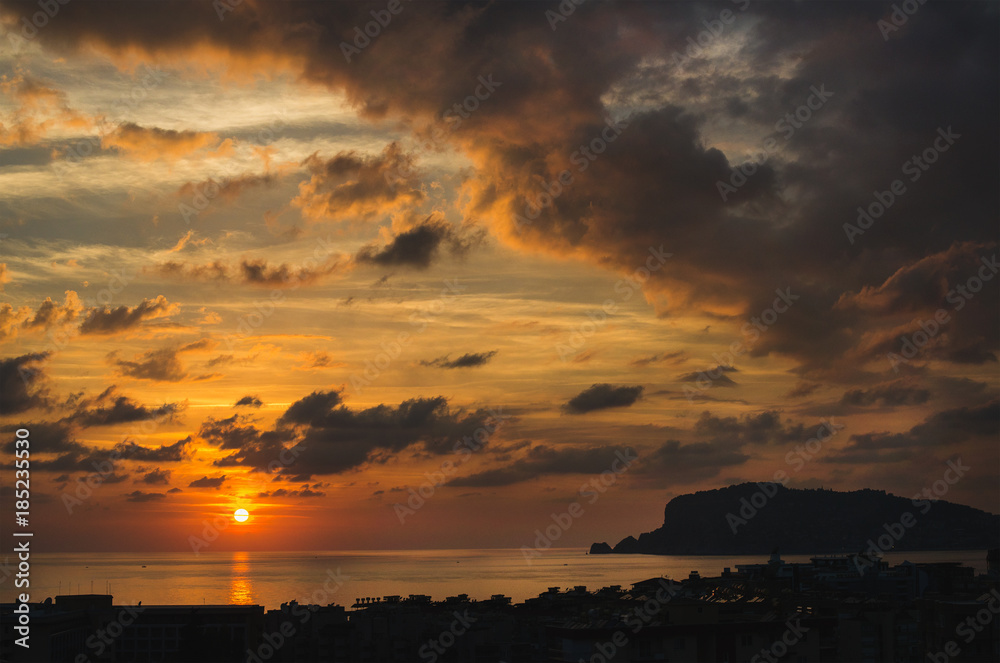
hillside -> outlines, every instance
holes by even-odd
[[[677,496],[665,506],[663,525],[653,531],[625,538],[612,548],[606,543],[593,543],[590,554],[617,553],[677,554],[766,554],[776,548],[787,554],[858,552],[871,546],[869,540],[891,542],[895,550],[946,550],[994,548],[1000,546],[1000,517],[974,508],[942,501],[916,501],[871,489],[847,492],[818,489],[790,489],[778,484],[768,484],[769,498],[758,484],[745,483],[718,489]],[[897,536],[887,535],[886,524]]]

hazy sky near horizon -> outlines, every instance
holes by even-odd
[[[970,468],[942,497],[997,513],[1000,496],[998,205],[998,5],[994,2],[926,3],[907,15],[888,2],[407,2],[129,2],[73,0],[46,15],[37,2],[5,2],[0,8],[0,322],[4,477],[12,477],[16,428],[31,431],[31,523],[39,550],[187,550],[207,521],[246,507],[252,518],[224,528],[209,550],[521,547],[576,500],[585,510],[555,545],[585,545],[654,529],[672,496],[785,474],[789,487],[875,488],[910,497],[942,479],[952,459]],[[0,495],[6,513],[15,502],[7,480]]]

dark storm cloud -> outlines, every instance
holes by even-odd
[[[624,463],[636,456],[634,451],[625,447],[615,446],[558,448],[546,445],[539,445],[531,448],[525,456],[504,467],[488,470],[452,480],[446,485],[455,486],[488,487],[509,485],[552,474],[599,474],[608,470],[613,471],[612,466],[619,468],[624,467]]]
[[[805,372],[848,375],[834,364],[846,353],[865,350],[865,337],[889,331],[878,311],[837,309],[842,294],[879,286],[896,272],[961,242],[994,242],[998,203],[988,184],[996,181],[998,42],[998,17],[986,3],[929,3],[886,40],[875,25],[889,10],[885,3],[754,3],[722,37],[739,68],[712,57],[676,59],[712,12],[697,3],[586,3],[554,32],[534,3],[423,3],[379,42],[347,62],[338,45],[371,16],[357,3],[254,3],[215,21],[198,3],[163,2],[139,7],[67,4],[36,40],[64,54],[85,47],[167,63],[196,58],[239,72],[252,72],[264,53],[294,69],[293,73],[341,92],[367,118],[402,118],[423,135],[445,126],[443,112],[472,93],[481,75],[498,82],[487,101],[447,137],[474,160],[476,175],[467,182],[467,216],[485,219],[502,239],[515,246],[583,259],[629,273],[643,263],[649,247],[667,243],[674,256],[645,286],[663,309],[697,309],[727,316],[736,326],[765,308],[775,287],[790,287],[803,298],[753,348],[758,357],[773,352],[793,357]],[[424,200],[411,158],[392,145],[378,156],[346,152],[306,160],[312,178],[300,188],[297,204],[314,217],[363,219]],[[942,358],[955,362],[989,362],[998,345],[995,316],[969,315]],[[713,147],[713,124],[739,121],[745,135],[776,136],[779,146],[769,157]],[[863,234],[850,241],[842,228],[895,179],[903,180],[907,191]],[[630,113],[622,129],[583,170],[569,156],[604,133],[608,102]],[[566,168],[575,178],[543,212],[518,234],[513,218]],[[913,181],[901,166],[949,126],[961,137]],[[804,105],[816,87],[833,95],[789,136],[777,123]],[[739,191],[722,201],[716,182],[729,181],[732,165],[758,165]],[[4,3],[14,19],[38,10],[31,1]],[[902,285],[914,292],[897,301],[919,300],[928,288],[914,280]],[[997,309],[996,290],[981,295],[984,312]]]
[[[695,435],[732,448],[738,448],[746,445],[779,444],[796,441],[804,441],[812,435],[802,423],[792,425],[790,421],[782,422],[780,411],[767,411],[756,414],[745,414],[738,417],[718,417],[707,411],[703,411],[694,427]]]
[[[616,386],[605,383],[600,383],[591,386],[569,400],[563,407],[566,412],[573,414],[582,414],[598,410],[609,408],[630,406],[640,399],[643,391],[643,386]]]
[[[311,174],[311,180],[300,185],[299,195],[294,202],[303,209],[304,214],[316,218],[368,218],[397,207],[407,207],[421,202],[425,197],[418,187],[412,157],[404,152],[397,143],[391,143],[378,155],[363,155],[353,151],[341,152],[324,161],[316,152],[303,162]]]
[[[126,440],[117,444],[110,450],[87,446],[68,440],[68,429],[63,428],[59,431],[63,424],[43,424],[32,424],[32,430],[37,429],[43,433],[39,441],[43,446],[38,452],[62,454],[53,459],[33,461],[32,466],[35,470],[51,472],[71,472],[102,473],[110,466],[115,467],[118,462],[126,460],[144,462],[177,462],[185,459],[187,446],[191,443],[191,439],[187,438],[170,445],[161,445],[157,447],[147,447],[130,440]],[[51,439],[45,438],[47,428]],[[124,475],[121,480],[129,475]]]
[[[67,420],[82,427],[103,426],[154,419],[172,419],[174,415],[184,410],[185,404],[171,403],[152,408],[140,404],[126,396],[117,394],[115,386],[111,386],[95,398],[81,401],[77,409]]]
[[[291,424],[306,424],[316,426],[322,426],[326,418],[334,408],[342,403],[341,393],[337,391],[315,391],[293,403],[281,417],[281,422]]]
[[[316,391],[291,404],[278,420],[274,429],[261,432],[237,416],[219,421],[208,419],[203,426],[202,436],[211,443],[236,450],[231,455],[213,462],[217,467],[246,466],[255,471],[277,472],[294,476],[294,480],[307,480],[313,475],[336,474],[356,468],[366,463],[381,463],[410,446],[419,444],[424,452],[437,455],[454,453],[454,447],[465,439],[472,440],[478,429],[495,430],[498,415],[486,410],[471,412],[450,409],[444,397],[410,399],[395,406],[384,404],[356,411],[343,404],[341,393],[336,391]],[[480,433],[480,444],[486,445],[489,439],[483,440]]]
[[[79,327],[80,333],[86,335],[110,335],[138,327],[146,320],[167,316],[176,311],[179,307],[175,304],[170,304],[162,294],[153,300],[144,299],[141,303],[134,307],[129,307],[124,305],[113,308],[106,306],[102,308],[91,308]]]
[[[165,470],[155,469],[148,472],[141,477],[141,482],[150,485],[156,485],[160,484],[165,485],[169,485],[171,470]]]
[[[187,448],[193,441],[188,437],[172,444],[155,447],[146,447],[128,439],[114,446],[114,451],[120,459],[150,462],[175,462],[184,460],[187,454]]]
[[[915,459],[929,450],[937,450],[975,438],[983,438],[994,446],[1000,414],[1000,399],[972,406],[964,406],[938,412],[928,417],[921,423],[902,433],[875,432],[851,436],[847,445],[824,457],[823,462],[846,464],[890,463]]]
[[[262,433],[254,425],[246,423],[251,419],[243,415],[234,415],[225,419],[219,420],[209,417],[202,425],[198,434],[204,440],[223,449],[239,449],[249,444],[253,444],[259,441]]]
[[[475,367],[482,366],[489,362],[497,353],[497,351],[491,351],[479,353],[466,353],[453,360],[447,358],[451,355],[447,355],[428,361],[423,360],[419,363],[424,366],[449,369]]]
[[[44,378],[44,371],[40,364],[52,354],[44,351],[43,353],[31,353],[19,356],[0,359],[0,393],[4,394],[0,402],[0,415],[15,414],[29,410],[48,406],[48,391],[40,384]]]
[[[444,224],[426,223],[417,227],[400,233],[388,244],[380,249],[376,246],[366,246],[357,253],[356,260],[361,263],[369,263],[385,267],[408,266],[422,269],[429,267],[441,244],[450,235],[450,227]]]
[[[295,266],[284,263],[272,264],[264,259],[242,259],[235,266],[218,261],[207,264],[191,264],[183,262],[171,261],[159,264],[148,270],[173,279],[215,282],[224,282],[271,288],[294,288],[304,285],[312,284],[341,271],[343,265],[339,255],[325,257],[316,267]]]
[[[1,429],[6,433],[10,433],[10,440],[3,444],[3,451],[7,453],[14,453],[16,448],[13,433],[18,428],[26,428],[30,431],[31,453],[61,453],[70,452],[79,453],[87,451],[87,447],[74,440],[72,428],[65,422],[33,422],[29,423],[22,423],[6,426]]]
[[[234,407],[247,406],[247,407],[260,408],[263,404],[261,400],[257,397],[252,395],[248,395],[241,398],[234,404]]]
[[[678,362],[687,357],[687,351],[674,351],[676,352],[658,353],[653,355],[637,358],[631,361],[629,365],[640,367],[645,367],[653,364],[666,362],[673,363]]]
[[[483,240],[483,232],[472,227],[459,231],[442,219],[431,215],[413,226],[396,234],[389,243],[382,247],[372,244],[364,247],[356,253],[355,260],[361,264],[370,264],[385,267],[410,267],[418,269],[426,269],[445,247],[453,255],[461,255]]]
[[[842,405],[866,407],[877,405],[891,407],[909,405],[919,405],[927,402],[931,394],[928,389],[919,387],[905,380],[897,380],[880,384],[868,389],[853,389],[844,393],[840,401]]]
[[[279,497],[302,498],[313,498],[326,496],[326,492],[312,490],[305,485],[301,490],[289,490],[281,488],[269,492],[265,491],[258,493],[257,498]]]
[[[708,382],[710,386],[735,387],[739,385],[725,374],[728,372],[738,372],[737,368],[726,365],[718,365],[713,368],[703,371],[691,372],[680,375],[677,379],[682,382],[701,383]]]
[[[189,487],[194,488],[212,488],[217,490],[222,487],[226,480],[226,475],[220,475],[222,476],[212,478],[205,476],[199,479],[197,479],[189,483]]]
[[[117,359],[115,351],[108,357],[118,366],[120,374],[124,376],[153,381],[177,382],[190,378],[179,357],[181,353],[213,348],[215,343],[206,338],[197,341],[176,347],[169,347],[145,352],[131,360],[125,360]],[[211,375],[191,376],[193,380],[207,379],[215,376]]]
[[[795,385],[795,387],[786,394],[786,397],[790,399],[803,398],[809,396],[822,387],[820,384],[801,381]]]

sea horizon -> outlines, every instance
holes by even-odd
[[[501,593],[517,603],[557,586],[564,590],[582,585],[590,591],[613,585],[627,586],[655,576],[684,580],[694,571],[703,577],[717,577],[727,568],[735,572],[737,565],[765,563],[769,555],[709,555],[587,554],[587,547],[553,548],[528,560],[519,548],[454,548],[399,550],[284,551],[206,551],[199,554],[134,552],[94,553],[38,553],[32,555],[31,602],[40,602],[58,595],[112,594],[115,604],[176,605],[260,605],[272,610],[289,601],[326,605],[332,603],[350,607],[359,597],[426,595],[437,601],[462,594],[479,601]],[[902,563],[957,562],[984,574],[987,567],[985,550],[887,552],[883,559],[891,565]],[[0,602],[11,602],[23,590],[14,588],[10,575],[0,582]],[[788,563],[806,563],[813,557],[845,553],[820,552],[781,556]]]

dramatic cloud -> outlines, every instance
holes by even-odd
[[[263,405],[262,401],[257,397],[252,395],[248,395],[241,398],[234,404],[234,407],[247,406],[245,407],[259,408]]]
[[[123,459],[147,462],[175,462],[184,460],[187,454],[187,447],[193,442],[189,437],[169,445],[161,445],[156,448],[142,446],[131,440],[127,440],[116,445],[114,451],[119,457]]]
[[[116,386],[111,386],[94,398],[81,401],[76,412],[66,419],[82,427],[103,426],[153,419],[169,419],[184,409],[185,405],[176,403],[165,404],[155,408],[146,407],[125,396],[116,394]]]
[[[212,478],[205,476],[189,483],[189,487],[194,488],[212,488],[217,490],[222,487],[226,480],[226,475],[220,475],[222,476]]]
[[[31,353],[15,357],[0,359],[0,393],[4,394],[0,402],[0,415],[16,414],[35,408],[46,407],[48,403],[48,390],[40,384],[44,377],[41,363],[50,357],[49,351],[41,353]]]
[[[805,442],[813,433],[801,423],[792,425],[791,422],[782,422],[780,411],[768,411],[757,414],[747,414],[736,417],[718,417],[705,410],[694,425],[694,431],[697,436],[711,440],[728,448],[736,448],[746,445],[781,444],[796,441]]]
[[[880,384],[868,389],[852,389],[844,393],[841,399],[841,404],[846,405],[865,407],[876,405],[891,407],[895,406],[918,405],[927,402],[931,394],[928,389],[918,387],[905,380],[897,380]]]
[[[126,122],[101,138],[101,146],[105,149],[114,149],[140,160],[149,161],[159,159],[174,160],[191,156],[196,152],[219,145],[219,138],[216,134],[202,132],[167,130],[155,127],[143,127],[131,122]]]
[[[365,220],[419,203],[424,199],[413,166],[413,157],[404,153],[396,143],[391,143],[378,155],[363,155],[353,151],[341,152],[325,160],[315,153],[303,162],[311,174],[310,180],[299,185],[299,196],[292,202],[301,208],[304,214],[314,219]]]
[[[210,178],[201,182],[189,182],[180,187],[176,195],[183,201],[189,202],[198,199],[198,196],[206,197],[207,192],[213,194],[211,200],[218,198],[231,202],[235,200],[243,193],[251,189],[273,187],[279,180],[279,175],[272,173],[257,174],[253,173],[244,173],[237,176],[219,181]]]
[[[858,464],[889,463],[911,461],[931,451],[941,450],[975,437],[988,439],[994,445],[1000,413],[1000,400],[994,400],[974,406],[966,406],[937,412],[904,433],[880,432],[852,435],[847,445],[823,457],[824,462],[844,464]]]
[[[675,352],[660,353],[644,357],[640,357],[635,359],[630,362],[631,366],[644,367],[654,364],[661,363],[676,363],[685,359],[689,354],[685,351],[673,351]]]
[[[268,492],[266,491],[258,493],[257,498],[279,497],[300,498],[310,498],[325,497],[326,493],[322,491],[315,491],[308,488],[308,485],[299,490],[289,490],[281,488]]]
[[[643,391],[643,386],[622,386],[618,387],[605,383],[593,385],[572,398],[563,406],[566,411],[573,414],[580,414],[608,408],[632,406],[641,396]]]
[[[273,265],[262,259],[243,259],[234,267],[219,261],[204,265],[193,265],[175,261],[170,261],[159,264],[150,270],[160,275],[173,279],[226,282],[270,288],[294,288],[315,283],[331,275],[338,273],[342,268],[342,258],[336,255],[331,257],[324,257],[320,262],[312,261],[310,266],[295,266],[284,263]]]
[[[304,479],[314,475],[336,474],[370,463],[384,463],[392,455],[419,443],[426,452],[437,455],[454,453],[454,447],[465,439],[471,439],[476,430],[488,424],[493,428],[500,423],[490,411],[480,410],[471,413],[451,410],[443,397],[409,399],[396,406],[382,405],[360,410],[353,410],[342,404],[342,394],[336,391],[316,391],[293,403],[278,420],[274,430],[262,432],[235,417],[221,421],[207,421],[200,435],[223,448],[238,448],[231,456],[215,462],[217,466],[248,466],[259,471],[274,472],[276,467],[283,474],[293,474]],[[285,447],[283,441],[292,438],[297,441],[290,447]]]
[[[155,469],[142,475],[141,482],[150,485],[169,485],[171,470],[166,470]]]
[[[470,353],[464,354],[454,360],[450,360],[447,355],[428,361],[421,360],[420,365],[448,369],[475,367],[484,365],[490,361],[497,353],[497,351],[491,351],[480,353]]]
[[[182,345],[183,346],[148,351],[133,360],[119,360],[112,354],[111,359],[119,368],[120,374],[124,376],[154,381],[173,382],[179,382],[189,377],[180,360],[178,355],[182,353],[209,349],[216,344],[206,339]],[[191,379],[199,380],[214,377],[214,375],[201,375]]]
[[[482,240],[482,236],[473,231],[467,232],[463,237],[446,222],[429,217],[416,226],[397,234],[388,244],[381,248],[374,245],[365,246],[357,253],[355,260],[359,263],[366,263],[386,267],[411,267],[422,269],[429,267],[443,245],[447,244],[452,254],[463,254],[474,244]]]
[[[99,334],[110,335],[138,327],[143,321],[172,315],[179,310],[179,305],[169,303],[165,297],[161,295],[153,300],[145,299],[136,307],[120,306],[113,308],[107,307],[90,309],[79,328],[81,334]]]
[[[3,445],[3,452],[13,454],[16,448],[13,433],[17,428],[26,427],[30,432],[31,454],[51,454],[71,452],[76,453],[83,453],[87,451],[87,447],[74,439],[73,431],[67,423],[61,422],[31,422],[30,424],[5,426],[2,430],[7,433],[11,433],[10,440]]]
[[[32,333],[43,333],[53,331],[66,331],[74,325],[83,308],[77,293],[68,289],[65,293],[64,303],[60,304],[47,297],[34,312],[30,306],[22,306],[16,309],[7,303],[0,304],[0,340],[10,337],[16,337],[19,332]]]
[[[726,365],[718,365],[705,371],[694,372],[690,372],[677,377],[679,381],[686,382],[698,383],[707,387],[710,386],[734,387],[739,385],[725,374],[728,372],[736,372],[739,370],[734,367]]]

